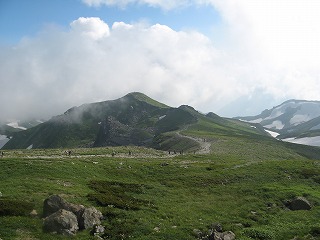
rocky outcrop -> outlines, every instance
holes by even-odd
[[[70,203],[66,201],[58,195],[52,195],[45,200],[43,208],[44,222],[44,230],[50,232],[54,232],[67,235],[73,235],[79,230],[92,228],[97,225],[101,225],[101,220],[103,216],[102,213],[93,207],[86,208],[82,205],[78,205]]]
[[[56,212],[50,215],[44,219],[44,230],[48,232],[52,232],[61,234],[66,235],[75,235],[79,228],[77,218],[75,214],[69,211],[62,209],[61,209]]]

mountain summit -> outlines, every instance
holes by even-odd
[[[154,137],[166,132],[176,130],[188,124],[196,122],[197,118],[188,110],[183,107],[177,108],[173,108],[152,99],[142,93],[134,92],[115,100],[93,103],[71,108],[61,115],[54,117],[48,121],[37,126],[21,132],[13,133],[12,139],[6,144],[4,148],[46,148],[69,147],[90,147],[127,145],[150,146],[154,145]]]

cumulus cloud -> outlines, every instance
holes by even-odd
[[[95,40],[108,36],[110,33],[109,26],[99,18],[95,17],[88,18],[80,17],[80,18],[74,21],[70,24],[72,28],[72,30],[78,32],[76,33],[81,34],[92,38]]]
[[[289,98],[320,99],[320,63],[317,58],[320,54],[320,30],[319,26],[320,18],[320,2],[316,0],[248,0],[244,1],[232,0],[174,0],[170,1],[164,0],[124,0],[120,1],[104,0],[83,0],[88,6],[117,6],[124,7],[130,4],[143,4],[168,10],[182,6],[203,5],[211,6],[217,10],[221,17],[221,24],[219,33],[212,36],[212,41],[221,43],[218,49],[228,55],[232,59],[229,67],[235,74],[236,78],[249,88],[250,83],[257,89],[261,89],[267,94],[271,94],[280,99]]]
[[[207,4],[215,8],[221,15],[221,31],[210,38],[196,31],[176,31],[167,26],[159,24],[150,26],[139,23],[135,24],[116,22],[111,27],[98,18],[80,18],[72,22],[68,31],[52,27],[44,30],[34,37],[24,39],[11,49],[5,48],[0,49],[0,60],[1,90],[0,99],[2,116],[18,118],[36,112],[51,116],[62,112],[72,106],[90,102],[118,98],[131,91],[141,91],[154,98],[172,106],[183,104],[189,104],[204,112],[216,111],[220,108],[234,106],[229,116],[242,115],[239,100],[244,107],[248,101],[254,102],[259,97],[259,103],[266,105],[289,98],[320,100],[320,63],[317,58],[320,54],[320,30],[317,25],[320,21],[320,3],[315,0],[304,1],[300,0],[248,0],[244,1],[226,0],[162,1],[127,0],[120,1],[82,0],[93,6],[122,4],[121,7],[131,4],[147,4],[168,9],[186,4]],[[218,113],[224,113],[222,108]]]
[[[158,24],[150,26],[139,24],[128,24],[121,22],[115,22],[109,30],[108,25],[98,18],[80,18],[70,23],[70,29],[66,31],[59,28],[52,27],[44,30],[35,37],[24,39],[13,48],[1,50],[0,57],[2,63],[0,67],[2,93],[0,97],[1,104],[0,108],[2,115],[8,118],[21,118],[27,116],[52,116],[63,112],[74,105],[117,98],[133,91],[141,91],[153,97],[170,105],[177,106],[183,104],[190,104],[202,110],[200,106],[206,105],[213,108],[219,104],[217,100],[222,101],[241,91],[245,91],[244,86],[236,81],[236,70],[233,74],[228,69],[231,63],[226,55],[215,48],[210,39],[197,32],[174,31],[167,26]]]

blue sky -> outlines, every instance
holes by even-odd
[[[159,101],[175,107],[184,104],[188,104],[203,112],[212,111],[221,115],[231,117],[257,114],[266,108],[270,108],[288,99],[320,100],[320,63],[318,59],[320,55],[320,1],[314,0],[136,0],[0,0],[0,83],[1,87],[0,102],[10,103],[0,105],[3,119],[19,119],[27,117],[49,118],[81,104],[118,98],[129,92],[140,91]]]
[[[20,41],[24,36],[33,36],[47,25],[53,24],[61,27],[68,28],[70,23],[74,20],[80,17],[98,17],[110,25],[116,22],[122,21],[127,23],[131,23],[145,21],[151,24],[159,23],[170,26],[173,29],[178,31],[186,29],[194,29],[210,36],[214,24],[218,24],[220,20],[220,16],[213,7],[203,6],[186,6],[171,10],[166,10],[159,8],[141,4],[135,4],[128,7],[122,8],[115,6],[108,6],[90,7],[79,0],[2,0],[0,2],[0,16],[1,42],[5,44],[14,44]]]

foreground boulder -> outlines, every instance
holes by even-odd
[[[66,201],[58,195],[51,195],[51,196],[47,198],[44,202],[43,211],[43,216],[46,217],[56,212],[61,209],[65,209],[65,210],[73,212],[77,216],[81,214],[81,213],[84,209],[84,206],[80,205],[76,205],[68,202]]]
[[[61,209],[56,212],[52,214],[44,219],[44,230],[48,232],[52,232],[61,234],[66,235],[75,235],[79,228],[77,218],[75,214],[69,211],[62,209]]]
[[[53,195],[44,200],[43,213],[44,217],[46,217],[44,221],[44,229],[49,232],[55,232],[66,235],[71,235],[75,234],[79,230],[84,229],[88,229],[101,224],[101,220],[103,216],[102,213],[93,207],[86,208],[82,205],[78,205],[70,203],[66,201],[58,195]]]
[[[91,228],[96,225],[101,225],[102,213],[95,208],[93,207],[88,207],[90,208],[85,208],[79,219],[79,225],[80,229],[87,229]]]
[[[294,211],[297,210],[310,210],[312,206],[311,205],[308,200],[303,197],[298,197],[288,203],[289,210],[290,209]]]

